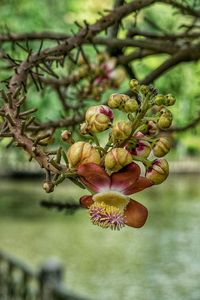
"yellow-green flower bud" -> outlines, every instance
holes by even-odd
[[[123,141],[130,137],[132,130],[132,123],[128,121],[129,122],[122,121],[117,123],[112,127],[112,140],[115,142],[119,141]]]
[[[159,95],[156,95],[154,99],[154,103],[159,106],[161,105],[165,105],[165,96],[161,94],[157,94]]]
[[[147,169],[146,174],[145,173],[146,178],[150,180],[155,184],[159,184],[163,182],[168,177],[169,171],[169,167],[168,162],[164,159],[155,159],[151,167]]]
[[[162,109],[161,111],[161,115],[159,119],[157,124],[160,129],[166,129],[170,127],[172,123],[172,114],[169,110],[165,109]]]
[[[78,70],[79,78],[83,78],[84,77],[88,74],[89,70],[90,70],[88,65],[85,65],[81,66]]]
[[[140,91],[143,95],[147,95],[148,94],[150,90],[148,86],[144,85],[141,85],[140,87]]]
[[[76,169],[81,164],[89,163],[93,163],[100,164],[101,158],[99,153],[97,149],[93,147],[90,143],[80,141],[75,143],[71,146],[70,147],[67,152],[67,156],[70,168],[74,168]]]
[[[131,79],[133,80],[130,80],[129,85],[130,89],[135,92],[139,91],[140,86],[139,82],[135,79]]]
[[[86,124],[87,122],[89,132],[93,133],[100,132],[101,132],[109,128],[113,119],[113,115],[112,110],[108,107],[104,105],[101,105],[97,106],[93,106],[88,109],[85,116]]]
[[[128,95],[115,93],[116,94],[112,94],[109,98],[108,102],[108,106],[111,108],[119,108],[122,103],[125,102],[131,98]]]
[[[122,148],[114,148],[106,154],[105,159],[105,167],[108,173],[116,172],[118,171],[125,166],[131,163],[132,161],[132,157],[131,155],[126,149]]]
[[[128,113],[128,112],[132,113],[136,111],[137,111],[137,110],[139,106],[137,100],[133,98],[128,99],[126,102],[125,102],[123,107],[124,111]]]
[[[169,106],[170,106],[174,105],[176,101],[175,97],[170,94],[167,94],[165,97],[165,101],[164,105]]]
[[[168,138],[164,137],[160,137],[158,141],[157,141],[153,147],[153,151],[154,155],[158,157],[162,157],[166,155],[170,150],[171,146],[171,142]]]

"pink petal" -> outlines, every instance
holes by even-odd
[[[125,220],[125,224],[132,227],[138,228],[142,227],[145,223],[147,219],[148,215],[148,209],[138,202],[134,200],[130,200],[125,210],[124,214]]]
[[[134,186],[134,189],[137,181],[138,181],[140,173],[140,167],[135,163],[131,163],[122,169],[118,172],[112,174],[111,177],[111,189],[119,191],[126,195],[128,195],[132,194],[132,190]]]
[[[144,177],[140,176],[138,180],[135,184],[135,185],[129,187],[122,192],[126,195],[128,195],[139,192],[153,185],[153,182],[150,180]]]
[[[77,173],[80,177],[80,180],[90,189],[95,192],[100,192],[105,190],[109,190],[110,186],[110,178],[106,173],[104,169],[98,165],[94,163],[87,163],[89,164],[84,164],[80,165],[77,171]]]
[[[94,202],[91,195],[85,195],[81,197],[79,201],[80,201],[80,205],[84,208],[89,208]]]

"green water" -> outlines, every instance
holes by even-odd
[[[149,219],[145,226],[141,229],[126,228],[119,232],[114,232],[91,225],[87,217],[87,213],[84,209],[72,216],[47,210],[39,206],[39,200],[51,197],[43,193],[39,182],[6,181],[1,179],[0,184],[0,249],[6,250],[35,267],[51,256],[58,256],[65,266],[65,281],[67,287],[85,296],[90,296],[91,299],[100,300],[196,300],[200,300],[200,236],[199,232],[200,204],[200,185],[198,176],[184,177],[171,176],[166,183],[135,195],[134,199],[139,200],[149,208]],[[83,192],[67,184],[62,184],[53,195],[53,199],[64,201],[68,199],[76,201]]]

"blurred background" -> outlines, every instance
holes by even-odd
[[[67,287],[90,299],[101,299],[174,300],[198,300],[200,296],[199,278],[200,274],[200,237],[199,233],[200,199],[199,171],[200,167],[200,127],[198,123],[186,130],[171,132],[175,146],[167,156],[171,170],[169,178],[160,186],[156,186],[140,194],[135,194],[135,199],[142,202],[149,210],[149,218],[143,229],[126,228],[119,232],[105,230],[91,225],[86,211],[80,210],[74,214],[67,214],[52,210],[48,210],[40,206],[41,199],[78,202],[79,197],[86,192],[66,181],[57,187],[53,194],[48,195],[41,189],[43,177],[36,163],[27,161],[27,157],[21,150],[14,147],[6,147],[9,142],[9,137],[0,141],[0,249],[11,253],[34,267],[39,265],[49,257],[56,256],[61,260],[65,268],[65,282]],[[21,0],[5,1],[1,0],[0,25],[2,32],[8,30],[15,33],[51,31],[69,34],[75,29],[74,21],[86,19],[91,24],[99,17],[98,12],[112,8],[113,1],[90,0],[68,1],[61,0],[57,2],[52,0],[34,1]],[[197,118],[200,107],[200,61],[193,61],[180,64],[154,81],[154,85],[163,93],[172,93],[178,100],[172,109],[174,117],[174,126],[182,128]],[[181,29],[180,25],[184,18],[191,18],[178,14],[172,17],[173,10],[161,4],[157,4],[144,10],[138,22],[142,29],[148,30],[149,23],[144,22],[145,18],[158,22],[160,27],[167,33]],[[29,93],[31,106],[34,102],[39,108],[38,117],[45,118],[47,105],[48,105],[48,118],[56,118],[60,109],[52,91],[47,91],[44,96],[31,87]],[[133,62],[138,78],[142,78],[166,59],[166,54],[149,56]],[[2,47],[3,51],[14,52],[19,57],[23,57],[23,51],[10,49],[10,45],[5,43]],[[1,61],[1,81],[5,78],[7,73]],[[123,92],[128,83],[128,78],[122,84],[119,90]],[[31,45],[34,50],[38,49],[39,41]],[[45,41],[45,47],[51,46],[53,41]]]

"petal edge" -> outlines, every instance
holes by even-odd
[[[148,215],[148,211],[147,208],[138,202],[134,200],[131,199],[128,204],[124,212],[125,222],[125,224],[131,227],[138,228],[142,227],[145,223],[147,219]]]

